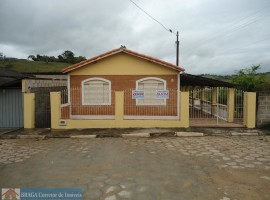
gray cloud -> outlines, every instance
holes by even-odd
[[[45,1],[37,0],[0,0],[0,51],[9,56],[26,57],[30,54],[38,54],[57,55],[68,49],[73,51],[77,55],[82,55],[88,58],[120,46],[122,44],[133,50],[175,63],[175,35],[169,33],[139,10],[127,0],[114,1],[106,0],[99,1],[79,0],[49,0]],[[145,0],[134,0],[152,15],[167,27],[180,32],[180,63],[190,73],[198,74],[203,73],[229,74],[240,68],[256,64],[262,64],[262,71],[270,71],[270,51],[269,46],[270,36],[270,18],[269,14],[270,6],[267,0],[254,1],[250,0],[222,0],[218,1],[212,0],[173,0],[169,1]]]

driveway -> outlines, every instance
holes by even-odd
[[[197,138],[185,138],[165,137],[129,139],[117,138],[73,139],[58,139],[36,140],[26,139],[0,140],[0,187],[35,188],[84,188],[84,199],[104,199],[108,200],[121,199],[133,199],[146,200],[157,199],[175,199],[179,200],[196,199],[227,200],[238,199],[238,200],[269,199],[270,195],[270,136],[218,137],[209,136]]]

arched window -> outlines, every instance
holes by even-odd
[[[143,90],[144,92],[144,99],[137,99],[136,104],[139,105],[166,105],[166,99],[157,99],[156,96],[156,91],[159,90],[165,90],[166,88],[166,81],[162,79],[153,77],[151,77],[147,78],[141,79],[136,82],[136,89],[139,90]]]
[[[83,81],[82,82],[82,105],[111,105],[111,82],[108,80],[101,78],[90,78]]]

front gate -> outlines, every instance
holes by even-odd
[[[235,89],[231,89],[223,87],[205,87],[201,88],[193,88],[189,90],[190,95],[189,100],[190,124],[192,126],[212,126],[237,127],[243,125],[243,108],[244,92],[240,90]]]
[[[42,91],[40,92],[36,92],[35,95],[35,127],[38,128],[50,128],[51,126],[51,121],[50,102],[50,94],[51,93]]]
[[[35,128],[50,128],[51,126],[51,115],[50,96],[50,92],[63,90],[63,89],[67,87],[45,87],[41,88],[31,88],[31,92],[34,92],[35,94]]]
[[[23,127],[24,122],[23,113],[23,98],[21,89],[13,89],[8,88],[4,89],[0,89],[0,128],[16,128]]]

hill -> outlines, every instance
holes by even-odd
[[[222,76],[222,75],[206,74],[202,74],[198,75],[204,77],[218,80],[222,81],[231,82],[231,78],[235,75],[228,75]],[[267,72],[263,73],[259,73],[255,76],[264,77],[265,81],[268,81],[266,82],[270,81],[270,72]]]
[[[47,73],[54,72],[61,72],[62,69],[66,67],[71,65],[70,63],[54,62],[49,62],[47,63],[43,61],[35,61],[23,60],[19,59],[17,60],[0,60],[0,68],[5,68],[13,70],[19,72],[30,73],[34,73],[39,72],[37,73],[42,73],[49,72]]]

